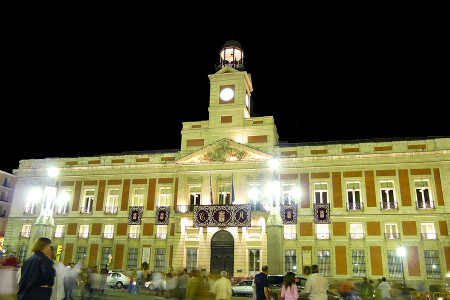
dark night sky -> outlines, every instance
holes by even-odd
[[[139,18],[87,21],[54,23],[49,21],[16,26],[5,45],[8,55],[2,102],[10,104],[2,105],[2,136],[0,170],[9,172],[18,167],[20,159],[98,155],[106,153],[180,148],[182,122],[208,119],[209,91],[208,74],[214,73],[219,60],[218,54],[225,41],[233,38],[241,42],[245,55],[247,71],[251,74],[254,88],[252,99],[254,116],[273,115],[282,141],[293,143],[336,140],[450,135],[447,123],[448,79],[441,74],[448,71],[448,50],[443,35],[444,27],[439,18],[413,18],[406,20],[393,17],[369,19],[362,16],[357,20],[275,21],[263,18],[259,21],[227,20],[193,23],[191,19],[175,19],[162,22]]]

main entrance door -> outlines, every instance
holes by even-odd
[[[211,245],[211,256],[210,273],[220,274],[221,271],[227,271],[228,275],[232,276],[234,271],[234,239],[232,234],[224,230],[220,230],[212,236]]]

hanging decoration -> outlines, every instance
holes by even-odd
[[[297,204],[292,204],[294,205],[281,205],[281,217],[284,225],[291,224],[289,225],[293,225],[297,224]]]
[[[143,212],[143,206],[130,206],[129,209],[128,221],[128,225],[140,225]]]
[[[314,204],[313,209],[314,207],[314,218],[315,224],[329,224],[330,222],[330,204]]]
[[[155,225],[167,225],[169,224],[170,206],[159,206],[156,208],[155,221]]]
[[[251,226],[251,207],[248,203],[244,205],[202,205],[194,207],[194,218],[193,227],[247,227]]]

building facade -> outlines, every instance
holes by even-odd
[[[5,231],[11,205],[16,177],[12,174],[0,170],[0,230],[0,251],[3,251],[3,246]]]
[[[251,117],[250,112],[252,85],[251,77],[243,68],[243,52],[238,42],[233,41],[225,44],[220,54],[222,67],[210,77],[209,120],[183,123],[181,147],[180,151],[107,155],[89,157],[22,160],[14,174],[18,177],[5,238],[5,247],[22,261],[27,257],[41,211],[47,207],[43,187],[52,185],[57,188],[53,201],[51,235],[54,245],[62,245],[61,262],[76,262],[86,255],[89,266],[105,266],[110,256],[114,257],[109,268],[117,270],[136,269],[144,262],[149,262],[150,270],[165,272],[172,268],[200,269],[204,274],[225,270],[237,277],[252,276],[268,263],[270,273],[300,272],[316,263],[324,276],[337,279],[366,277],[373,279],[384,277],[395,280],[439,282],[445,279],[450,267],[450,240],[448,234],[450,203],[450,138],[372,140],[295,144],[279,144],[277,131],[273,117]],[[57,166],[60,174],[54,179],[48,178],[46,169]]]

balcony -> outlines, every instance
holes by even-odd
[[[396,202],[380,202],[380,209],[383,210],[398,210],[398,203]]]
[[[35,206],[31,206],[33,207],[26,207],[24,210],[24,215],[34,215],[36,214],[36,210]]]
[[[77,237],[79,238],[86,239],[89,237],[89,233],[85,232],[79,232]]]
[[[158,239],[167,239],[167,233],[156,233],[156,234],[155,238]]]
[[[365,234],[363,233],[349,233],[349,238],[352,240],[363,240],[365,238]]]
[[[92,207],[81,207],[80,212],[80,214],[92,214],[93,212],[93,211]]]
[[[128,236],[129,239],[139,239],[140,237],[140,233],[129,233]]]
[[[416,208],[419,209],[435,209],[435,205],[434,201],[430,200],[428,201],[416,201]]]
[[[297,234],[295,233],[284,233],[284,239],[287,240],[296,240],[297,238]]]
[[[364,207],[362,202],[354,203],[356,202],[347,202],[347,211],[360,211],[364,210]]]
[[[24,238],[30,238],[30,233],[32,232],[27,231],[25,232],[20,232],[19,237]]]
[[[384,233],[384,238],[387,239],[400,239],[400,233]]]
[[[102,239],[113,239],[114,237],[114,233],[103,233],[102,237],[104,238]]]
[[[64,238],[65,235],[64,232],[55,232],[54,234],[54,238]]]
[[[316,239],[319,240],[330,240],[330,233],[316,233]]]
[[[118,212],[118,206],[106,206],[104,210],[104,214],[117,214]]]
[[[438,238],[437,233],[420,233],[422,241],[423,240],[437,240]]]

